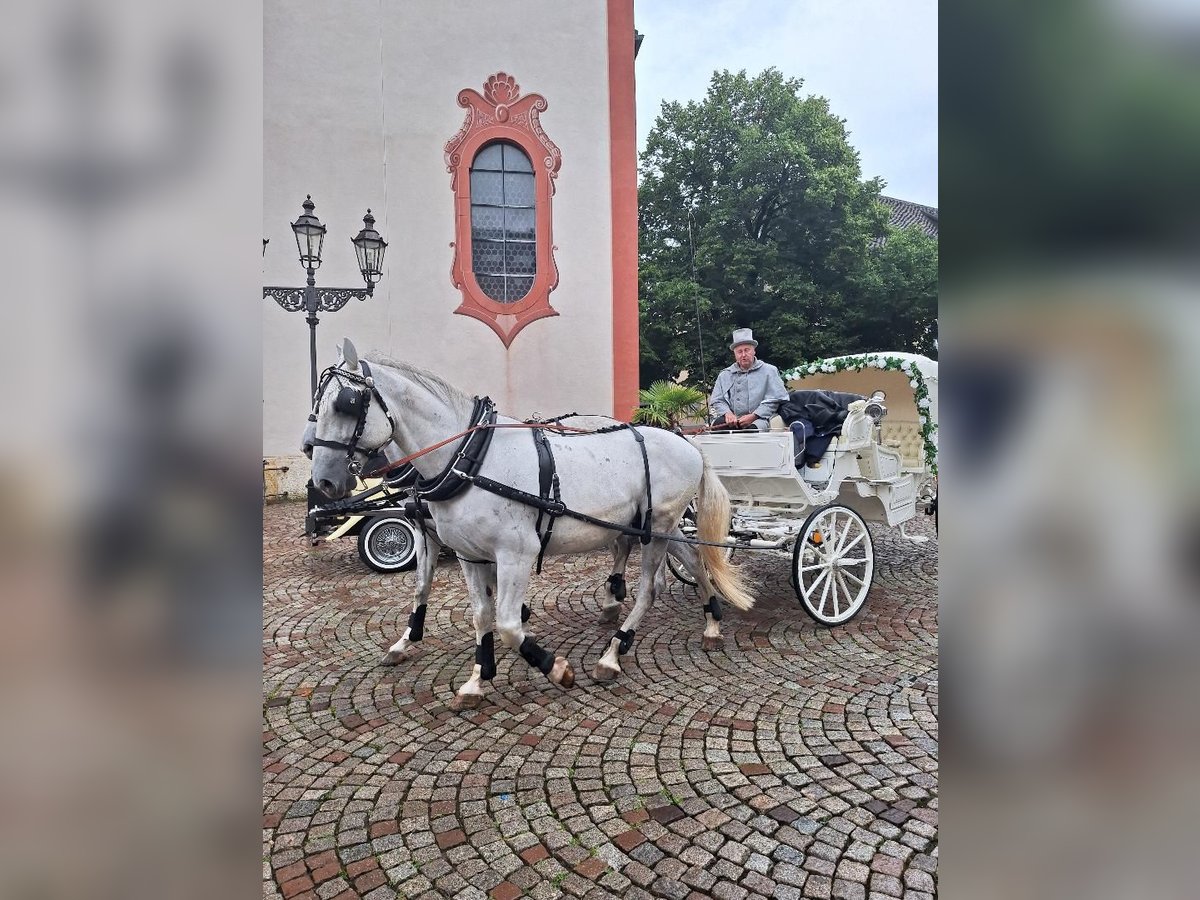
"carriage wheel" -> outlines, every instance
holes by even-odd
[[[688,505],[683,514],[680,525],[681,530],[686,537],[696,537],[696,515],[694,501]],[[695,587],[696,583],[688,574],[681,564],[668,553],[666,559],[668,569],[681,582],[689,586]],[[733,548],[729,547],[724,554],[727,561],[733,556]]]
[[[689,586],[695,587],[696,583],[689,575],[680,563],[668,553],[667,558],[667,565],[672,574],[680,581]],[[728,547],[725,551],[725,560],[731,559],[734,551],[734,547]]]
[[[374,571],[385,573],[399,572],[413,568],[416,563],[416,542],[418,538],[415,527],[404,517],[381,516],[373,519],[363,527],[358,536],[358,548],[361,559]]]
[[[792,581],[799,601],[809,615],[818,622],[831,626],[847,622],[860,611],[872,584],[874,565],[873,543],[866,523],[858,513],[848,507],[832,504],[818,509],[808,516],[794,546]]]

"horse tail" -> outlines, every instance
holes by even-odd
[[[697,502],[697,532],[700,540],[720,543],[725,541],[729,532],[731,508],[728,495],[723,485],[713,473],[707,460],[702,453],[703,467]],[[738,568],[729,563],[720,547],[701,544],[699,548],[702,561],[718,593],[739,610],[748,610],[753,606],[754,598],[747,590]]]

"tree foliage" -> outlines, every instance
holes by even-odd
[[[887,207],[878,200],[882,182],[862,179],[857,151],[849,144],[844,121],[833,115],[825,98],[799,95],[803,83],[769,68],[756,77],[716,71],[703,102],[665,103],[642,156],[639,208],[641,331],[641,380],[644,385],[687,368],[708,384],[729,360],[728,337],[734,327],[753,327],[762,356],[782,368],[803,359],[880,349],[929,351],[936,314],[937,247],[932,238],[910,231],[889,234]],[[700,360],[701,332],[705,359]]]

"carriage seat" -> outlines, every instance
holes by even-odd
[[[921,470],[925,467],[924,444],[919,424],[915,422],[894,419],[888,417],[883,420],[881,427],[881,444],[899,452],[904,470]],[[847,428],[847,422],[838,427],[839,437],[830,445],[829,450],[837,451],[858,448],[870,439],[870,429],[860,434],[858,427]],[[770,418],[770,431],[778,432],[787,431],[788,427],[781,416],[777,413]],[[847,421],[852,421],[856,417],[848,414]]]
[[[925,461],[924,443],[918,422],[892,421],[885,417],[881,427],[883,445],[899,451],[905,469],[920,469],[924,467]]]
[[[811,389],[790,391],[789,399],[781,404],[778,411],[781,427],[795,431],[796,447],[804,446],[804,460],[810,466],[819,466],[819,460],[831,450],[842,449],[851,444],[857,446],[870,440],[870,425],[862,423],[865,400],[861,395],[853,393]]]

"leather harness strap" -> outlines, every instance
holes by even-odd
[[[642,525],[642,533],[640,540],[643,545],[648,545],[651,540],[651,527],[653,506],[648,458],[644,437],[636,428],[630,426],[630,430],[637,442],[642,456],[646,481],[646,505]]]
[[[308,418],[313,423],[317,422],[316,410],[330,381],[337,380],[341,387],[333,408],[340,413],[356,415],[355,429],[349,442],[332,441],[313,436],[312,446],[346,451],[348,471],[357,476],[362,474],[362,465],[354,459],[356,453],[368,458],[375,451],[357,447],[364,430],[372,396],[376,399],[395,432],[395,422],[384,399],[375,386],[369,364],[364,359],[359,363],[362,375],[333,366],[325,370],[313,400],[313,408]],[[352,388],[345,385],[342,378],[357,384],[362,388]]]
[[[441,472],[428,479],[419,479],[414,487],[413,496],[424,502],[441,502],[451,499],[461,492],[469,483],[467,479],[477,473],[489,447],[493,434],[493,426],[497,412],[489,397],[476,398],[471,418],[474,427],[465,432],[457,452]]]
[[[539,497],[544,501],[550,499],[555,503],[561,505],[560,485],[552,449],[544,431],[535,428],[532,433],[537,453],[539,468]],[[536,573],[541,574],[545,552],[550,541],[557,515],[546,507],[539,507],[535,531],[540,537],[540,547],[536,562]],[[545,531],[542,531],[543,517],[548,519]]]

